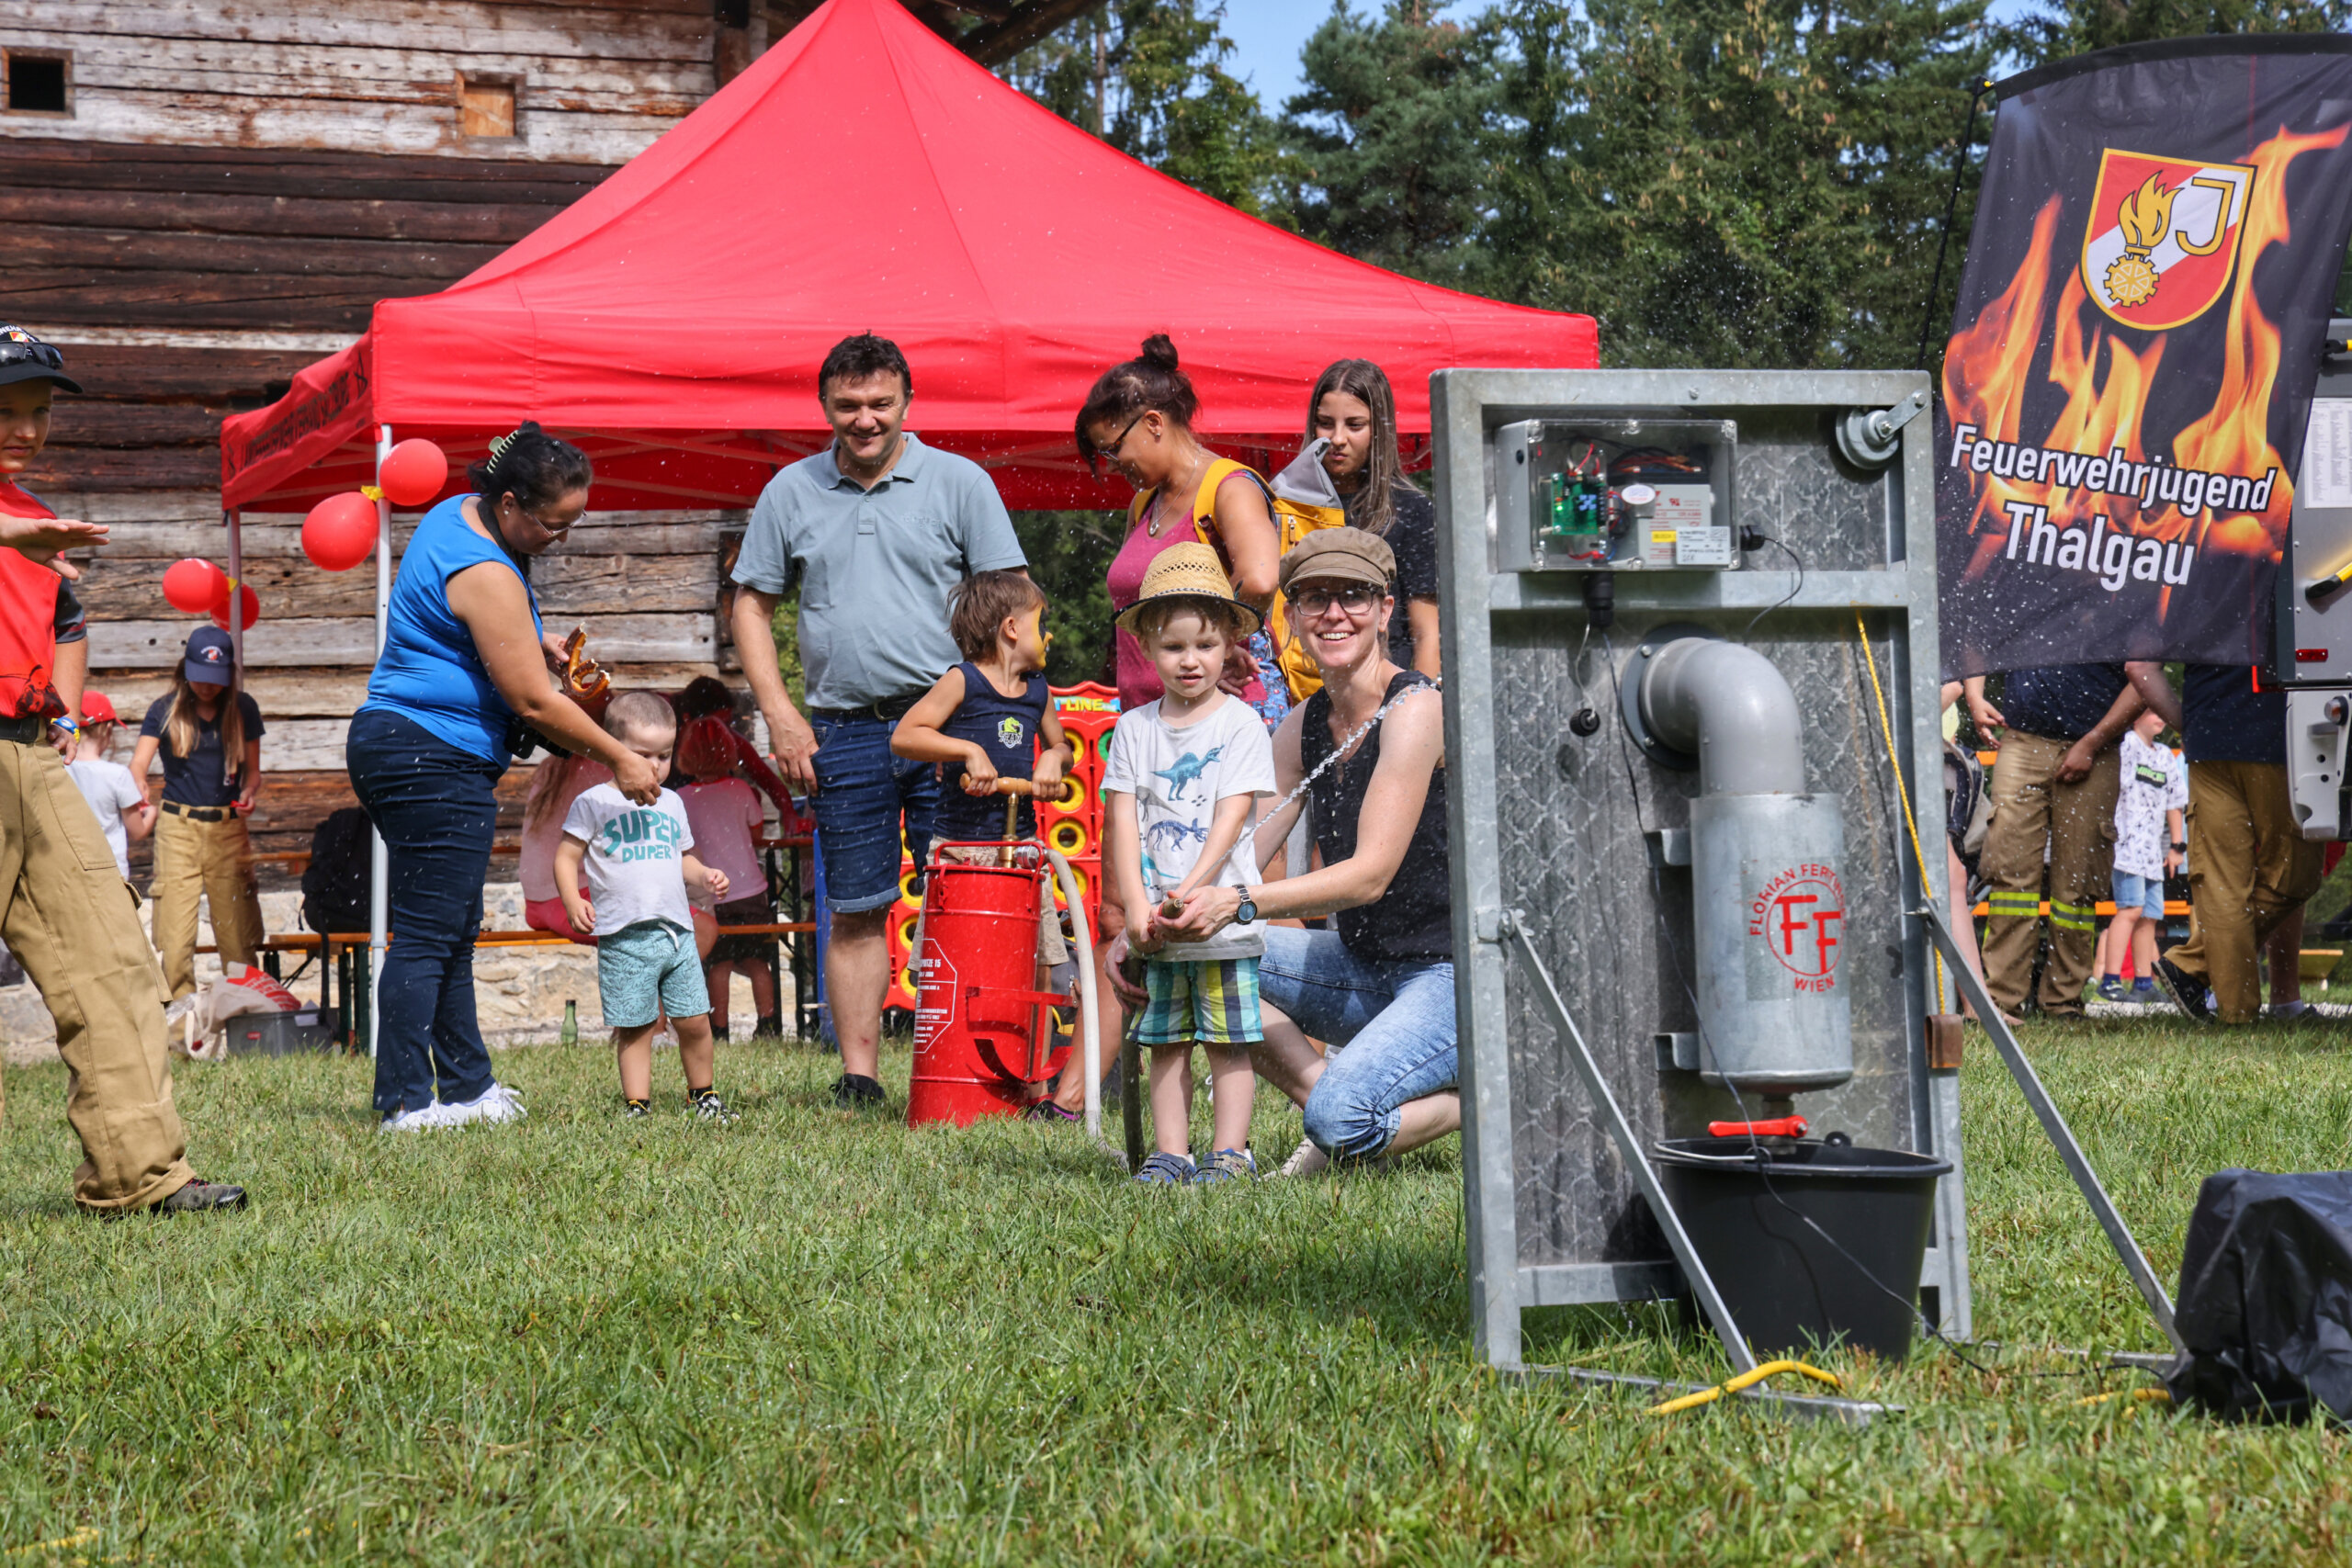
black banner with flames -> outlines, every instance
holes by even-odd
[[[2352,37],[2312,35],[2191,39],[2101,51],[2005,80],[1944,370],[1937,431],[1937,495],[1943,660],[1947,677],[2041,665],[2139,659],[2269,664],[2277,571],[2333,294],[2352,226]]]

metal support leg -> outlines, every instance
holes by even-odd
[[[2096,1175],[2075,1138],[1979,979],[1964,962],[1953,938],[1931,904],[1917,911],[1953,973],[1954,977],[2029,1104],[2164,1334],[2182,1356],[2188,1353],[2175,1325],[2172,1302]]]
[[[1535,986],[1535,999],[1569,1049],[1570,1061],[1600,1110],[1626,1165],[1632,1170],[1683,1273],[1736,1371],[1744,1373],[1757,1365],[1730,1313],[1669,1202],[1658,1179],[1528,936],[1523,917],[1514,910],[1503,915],[1502,942],[1513,951]]]

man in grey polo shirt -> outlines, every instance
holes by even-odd
[[[830,448],[780,470],[759,497],[735,569],[734,640],[766,721],[780,773],[798,790],[812,790],[829,919],[824,986],[844,1071],[833,1092],[844,1107],[881,1103],[877,1036],[889,979],[888,914],[899,897],[900,838],[919,865],[926,857],[938,788],[933,765],[895,759],[888,745],[896,722],[960,657],[947,626],[946,596],[956,583],[980,570],[1026,568],[1010,517],[986,471],[965,457],[926,447],[902,429],[912,389],[906,360],[894,343],[869,333],[845,339],[830,352],[819,374],[820,399],[836,438]],[[775,654],[772,616],[780,600],[798,589],[798,640],[809,713],[805,720],[786,694]]]

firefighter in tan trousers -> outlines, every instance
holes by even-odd
[[[1994,739],[1999,750],[1990,785],[1993,813],[1978,870],[1989,886],[1987,930],[1982,951],[1986,990],[2000,1011],[2013,1021],[2022,1018],[2042,936],[2041,903],[2047,870],[2048,947],[2037,999],[2045,1018],[2083,1017],[2083,993],[2096,964],[2097,906],[2110,891],[2120,770],[2120,740],[2144,705],[2120,663],[2037,668],[2008,672],[1998,708],[1986,700],[1984,678],[1970,678],[1963,690],[1979,734]]]
[[[2302,838],[2287,776],[2287,722],[2284,689],[2250,666],[2187,665],[2183,695],[2176,696],[2160,664],[2133,663],[2129,673],[2146,702],[2183,733],[2189,779],[2187,852],[2191,897],[2190,939],[2159,955],[2156,978],[2192,1018],[2233,1024],[2249,1023],[2263,1015],[2259,956],[2269,937],[2317,891],[2322,880],[2322,845]],[[2281,988],[2284,976],[2273,975],[2274,995]]]
[[[74,1179],[74,1198],[84,1209],[111,1214],[144,1210],[166,1213],[243,1207],[243,1189],[198,1178],[188,1165],[169,1070],[161,973],[137,916],[136,897],[122,876],[94,814],[66,772],[58,747],[73,740],[88,660],[83,610],[63,580],[75,574],[58,551],[105,542],[105,526],[61,519],[14,482],[47,441],[52,393],[82,389],[64,375],[62,355],[19,329],[0,325],[0,937],[23,964],[56,1022],[59,1052],[71,1072],[67,1112],[85,1154]]]

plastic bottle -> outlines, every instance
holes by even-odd
[[[579,1041],[579,1029],[576,999],[567,999],[564,1016],[560,1034],[560,1043],[565,1046],[575,1046]]]

